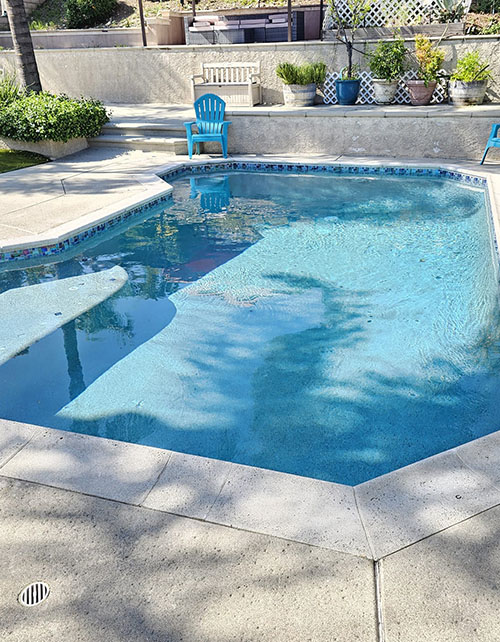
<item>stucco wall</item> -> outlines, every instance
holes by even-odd
[[[329,69],[338,70],[346,64],[345,49],[341,44],[330,42],[305,42],[246,45],[176,46],[152,48],[124,48],[69,50],[41,50],[36,52],[43,85],[48,90],[75,95],[91,95],[108,102],[127,103],[187,103],[191,101],[189,78],[191,74],[199,73],[202,62],[219,61],[261,61],[262,71],[263,99],[265,103],[282,103],[281,81],[275,75],[276,64],[283,61],[298,63],[325,60]],[[489,58],[494,77],[488,93],[489,100],[500,102],[500,38],[490,36],[450,38],[440,44],[446,51],[445,68],[452,70],[458,56],[472,49],[478,49],[483,57]],[[0,67],[14,68],[14,53],[0,51]],[[356,54],[361,64],[365,67],[366,60],[361,54]],[[361,46],[371,47],[374,43],[368,42]]]
[[[493,122],[500,122],[500,109],[493,109],[471,116],[471,109],[462,117],[450,117],[452,112],[446,113],[438,109],[432,116],[425,115],[423,110],[415,112],[408,108],[408,117],[399,114],[379,113],[380,109],[369,112],[354,108],[346,108],[347,117],[340,112],[338,117],[333,110],[313,108],[304,116],[298,109],[296,114],[280,115],[274,113],[271,128],[269,118],[228,111],[232,124],[229,133],[229,151],[234,154],[303,153],[326,154],[331,157],[343,155],[356,157],[367,156],[419,158],[480,159]],[[490,151],[492,160],[500,158],[500,149]],[[220,151],[219,145],[206,146],[207,151]]]

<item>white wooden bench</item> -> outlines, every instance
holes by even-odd
[[[215,94],[233,106],[251,106],[261,103],[260,63],[202,63],[202,74],[191,76],[193,102],[203,94],[211,93]]]

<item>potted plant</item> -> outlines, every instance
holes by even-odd
[[[485,59],[481,59],[477,51],[472,51],[458,59],[456,69],[451,76],[449,84],[449,94],[450,100],[453,104],[462,105],[480,104],[483,102],[489,78],[491,77],[491,72],[489,68],[489,64]]]
[[[414,80],[408,80],[406,83],[410,96],[410,101],[412,105],[427,105],[430,101],[437,84],[437,80],[439,71],[445,56],[445,52],[441,49],[435,47],[427,37],[418,33],[415,37],[415,57],[418,65],[417,74],[418,78]]]
[[[322,62],[306,64],[300,66],[285,62],[279,64],[276,69],[276,73],[283,82],[283,90],[284,104],[288,106],[309,106],[314,104],[317,87],[324,83],[326,76],[326,65]]]
[[[341,105],[355,105],[359,93],[360,87],[359,66],[355,64],[352,64],[350,72],[348,67],[344,67],[340,72],[339,78],[335,80],[336,91],[338,103]]]
[[[407,50],[401,37],[397,37],[392,41],[379,41],[374,51],[369,54],[369,66],[373,76],[374,96],[376,104],[386,105],[393,102],[398,86],[399,80],[406,70],[406,64]]]
[[[353,51],[365,52],[356,49],[354,45],[355,35],[355,31],[363,22],[370,11],[371,5],[368,0],[329,0],[331,12],[334,21],[337,26],[337,39],[341,41],[346,47],[347,59],[347,66],[341,70],[340,77],[336,81],[336,89],[338,102],[342,105],[350,105],[355,104],[360,88],[359,70],[357,66],[353,64]],[[348,14],[344,13],[346,7],[348,10]]]

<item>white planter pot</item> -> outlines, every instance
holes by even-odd
[[[484,99],[487,86],[487,80],[482,81],[474,81],[470,82],[458,81],[449,81],[449,96],[451,104],[460,105],[475,105],[482,104]]]
[[[82,150],[88,147],[88,143],[86,138],[75,138],[65,142],[59,142],[48,140],[37,142],[28,142],[2,137],[0,140],[8,149],[20,151],[25,151],[37,153],[47,157],[52,160],[72,154]]]
[[[300,107],[313,105],[316,94],[316,85],[313,83],[306,85],[291,85],[283,84],[283,90],[284,104],[287,106],[295,106]]]
[[[386,105],[391,104],[394,100],[398,87],[399,80],[393,81],[389,81],[381,79],[373,79],[374,97],[376,104],[382,105]]]

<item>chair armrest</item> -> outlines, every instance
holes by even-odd
[[[232,121],[223,121],[221,125],[224,133],[224,131],[226,131],[229,125],[232,124]]]
[[[500,124],[493,124],[492,126],[491,137],[493,138],[497,138],[499,133],[500,128]]]
[[[191,121],[193,122],[187,122],[183,123],[189,135],[190,134],[192,133],[192,126],[195,125],[196,125],[196,121]]]

